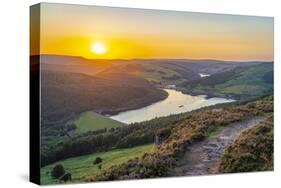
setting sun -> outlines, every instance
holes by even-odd
[[[45,54],[57,54],[77,56],[81,56],[92,59],[133,59],[137,58],[144,59],[160,59],[164,58],[179,59],[210,59],[233,60],[273,60],[273,19],[268,17],[242,16],[213,14],[215,15],[196,13],[171,12],[155,14],[158,11],[146,10],[133,11],[129,9],[119,9],[67,5],[54,5],[44,4],[44,9],[49,9],[43,13],[42,18],[41,32],[40,53]],[[32,55],[39,52],[32,48]],[[140,29],[136,29],[136,23],[137,25]]]
[[[94,42],[96,43],[93,43],[91,47],[91,51],[96,54],[102,54],[106,53],[107,49],[105,45],[103,43],[99,42]]]

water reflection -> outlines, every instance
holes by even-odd
[[[171,89],[164,89],[170,95],[164,100],[139,109],[126,111],[110,117],[110,118],[126,123],[140,122],[143,121],[150,120],[156,117],[168,116],[168,115],[181,113],[191,111],[199,108],[217,104],[222,103],[232,102],[235,100],[220,98],[211,98],[207,99],[206,97],[201,95],[199,96],[193,96]]]

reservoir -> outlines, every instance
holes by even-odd
[[[157,102],[145,107],[134,110],[125,111],[118,114],[110,117],[111,118],[118,121],[129,124],[132,123],[145,121],[153,119],[157,117],[169,116],[169,115],[192,111],[200,108],[217,104],[231,102],[235,101],[231,99],[219,98],[211,98],[207,99],[206,96],[201,95],[197,96],[192,96],[173,89],[163,89],[168,93],[168,97],[161,101]]]

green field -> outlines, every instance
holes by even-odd
[[[74,123],[76,125],[79,132],[84,132],[107,128],[107,129],[114,128],[121,126],[124,126],[125,124],[101,115],[94,112],[86,112],[82,114],[81,114],[78,119],[75,120]]]
[[[60,182],[56,179],[54,179],[49,175],[53,168],[57,164],[62,164],[67,172],[70,172],[72,175],[72,182],[84,181],[88,178],[96,174],[101,171],[100,169],[98,169],[99,164],[94,165],[93,162],[96,157],[100,157],[104,160],[101,164],[103,170],[108,168],[113,165],[117,165],[127,161],[136,157],[139,157],[146,153],[152,152],[154,148],[154,144],[139,146],[127,149],[119,149],[106,152],[102,152],[83,156],[79,157],[71,158],[57,162],[53,164],[41,168],[41,184],[55,184]]]
[[[144,68],[144,69],[140,75],[142,77],[148,80],[149,81],[154,82],[158,84],[162,83],[171,84],[173,83],[174,84],[178,82],[182,82],[182,79],[180,74],[174,70],[170,68],[167,68],[158,64],[157,65],[149,63],[144,63],[142,64]],[[178,79],[174,80],[170,80],[166,78],[173,77],[174,76],[178,77]]]

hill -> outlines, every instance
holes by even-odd
[[[42,63],[41,81],[42,87],[41,93],[42,99],[41,155],[41,167],[69,158],[126,148],[133,148],[141,145],[155,143],[156,136],[161,145],[156,152],[142,159],[138,159],[113,167],[101,174],[97,174],[89,180],[107,180],[112,173],[119,176],[112,178],[129,178],[139,174],[140,165],[146,164],[148,171],[141,176],[150,177],[166,176],[164,172],[173,166],[173,162],[183,150],[185,146],[215,132],[217,128],[233,122],[242,120],[255,114],[264,114],[268,106],[272,106],[272,101],[258,100],[249,104],[240,102],[240,99],[248,99],[273,93],[273,63],[251,62],[226,62],[213,60],[89,60],[77,57],[53,56],[48,56],[47,61]],[[195,95],[202,94],[210,96],[233,98],[238,99],[237,103],[219,105],[181,114],[160,118],[156,118],[150,121],[126,125],[109,119],[101,114],[115,114],[122,111],[143,107],[167,97],[167,93],[158,88],[165,87],[171,83],[175,88]],[[131,175],[125,173],[123,169],[130,169]],[[201,74],[210,74],[210,76],[201,78]],[[262,102],[261,106],[257,105]]]
[[[110,119],[100,114],[113,114],[118,112],[142,107],[163,99],[167,97],[166,92],[156,88],[145,79],[127,75],[110,75],[113,77],[103,77],[91,76],[79,73],[75,73],[56,71],[49,71],[43,70],[41,73],[41,104],[42,108],[41,127],[41,146],[42,164],[45,164],[44,160],[54,162],[57,158],[50,157],[48,153],[53,153],[58,150],[66,144],[70,144],[74,142],[83,140],[83,137],[88,137],[88,135],[96,135],[124,125],[124,124]],[[83,113],[88,111],[92,111],[92,113]],[[71,151],[68,156],[72,156]],[[97,148],[93,147],[94,151]]]
[[[42,110],[43,126],[50,125],[54,122],[65,120],[72,118],[83,112],[92,110],[101,113],[111,113],[111,114],[131,109],[143,107],[152,103],[166,98],[167,94],[163,91],[154,87],[147,81],[138,77],[118,75],[114,75],[114,77],[109,77],[101,78],[103,77],[90,76],[78,73],[73,73],[49,71],[42,71],[41,75],[42,91]],[[122,82],[122,80],[127,80],[126,82]]]
[[[95,75],[99,74],[101,76],[106,75],[106,76],[118,74],[127,74],[143,78],[154,84],[163,86],[172,84],[175,85],[188,81],[200,79],[200,73],[205,74],[211,74],[211,75],[229,71],[239,67],[245,67],[257,65],[264,62],[255,61],[251,62],[228,61],[204,59],[195,60],[197,59],[116,59],[112,60],[102,59],[86,59],[82,57],[73,56],[53,55],[44,54],[40,56],[41,58],[41,70],[56,71],[79,73],[90,75]]]
[[[237,138],[235,142],[226,149],[224,154],[222,157],[221,162],[219,168],[220,173],[233,173],[238,172],[261,171],[266,171],[273,170],[273,122],[272,117],[268,117],[267,121],[263,122],[256,126],[244,132]]]
[[[211,133],[223,127],[227,127],[229,124],[233,126],[235,122],[240,122],[252,117],[265,117],[272,116],[273,106],[272,97],[268,97],[257,100],[241,103],[232,104],[223,108],[215,108],[202,110],[190,113],[185,118],[180,120],[171,127],[168,128],[164,131],[159,132],[158,135],[162,138],[162,142],[153,153],[145,154],[140,158],[136,158],[120,165],[116,165],[108,169],[101,172],[90,179],[92,181],[120,180],[123,179],[149,178],[173,176],[173,174],[169,174],[174,167],[177,160],[182,157],[185,152],[188,154],[188,147],[198,142],[211,135]],[[255,141],[250,143],[248,149],[252,152],[253,158],[260,156],[259,153],[263,153],[259,145],[255,145]],[[263,137],[255,136],[259,144],[267,136]],[[273,143],[267,142],[270,145],[269,151],[272,156],[272,151]],[[262,165],[268,165],[267,160],[261,161]],[[247,171],[253,171],[257,170],[255,167]],[[261,132],[266,129],[261,128]],[[272,118],[268,120],[272,122]]]
[[[52,148],[45,150],[45,152],[41,153],[41,158],[42,166],[64,159],[102,151],[106,151],[114,149],[132,147],[145,144],[152,143],[155,141],[155,135],[161,135],[161,139],[171,139],[168,143],[176,141],[172,138],[177,138],[181,140],[180,138],[185,135],[183,128],[186,126],[192,125],[192,130],[189,130],[196,138],[203,138],[213,133],[215,129],[228,124],[228,123],[238,121],[251,116],[265,113],[272,112],[272,101],[256,100],[258,101],[246,102],[242,103],[238,102],[230,104],[221,104],[210,107],[206,107],[198,110],[186,113],[168,116],[169,117],[156,118],[149,121],[122,126],[113,130],[109,130],[98,133],[94,133],[88,132],[87,134],[74,136],[71,141],[67,141],[63,143],[56,145]],[[183,148],[185,143],[180,144]],[[193,132],[198,129],[199,132]],[[166,151],[169,152],[171,148]]]
[[[261,63],[261,64],[245,67],[238,67],[232,70],[215,74],[208,77],[203,78],[196,80],[183,83],[178,86],[181,90],[189,94],[198,95],[202,94],[211,97],[216,97],[233,98],[238,100],[243,99],[253,98],[265,95],[273,95],[273,63]]]
[[[94,75],[99,72],[107,68],[111,67],[113,62],[104,60],[97,60],[87,59],[82,57],[76,56],[55,55],[42,54],[40,56],[41,70],[46,71],[58,71],[63,72],[80,73],[90,75]]]
[[[165,87],[169,85],[173,85],[178,89],[187,93],[196,95],[200,94],[217,97],[228,97],[238,99],[253,98],[259,96],[272,94],[273,82],[273,62],[251,61],[253,62],[233,61],[210,60],[206,59],[199,60],[189,59],[137,59],[121,60],[86,59],[81,57],[52,55],[41,55],[41,66],[42,70],[67,72],[76,73],[81,73],[106,79],[111,78],[123,82],[129,82],[132,77],[146,80],[157,87]],[[201,78],[202,73],[210,76]]]
[[[247,67],[256,65],[262,62],[233,62],[229,61],[209,60],[200,60],[178,59],[144,59],[136,60],[125,60],[121,63],[112,63],[115,66],[109,67],[98,73],[100,75],[105,74],[109,75],[119,73],[124,73],[141,77],[145,79],[158,86],[177,85],[183,83],[187,81],[191,81],[200,79],[200,73],[207,74],[216,74],[232,70],[238,67]]]

